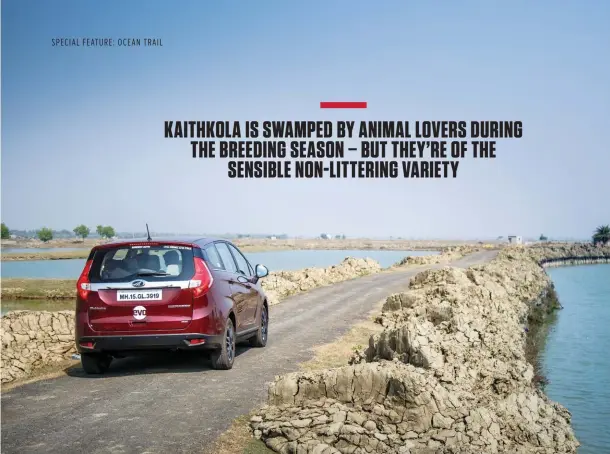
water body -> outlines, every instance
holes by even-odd
[[[576,436],[580,442],[579,454],[598,454],[610,451],[610,263],[597,265],[569,266],[548,269],[564,309],[560,311],[552,324],[540,359],[543,372],[550,382],[546,387],[546,393],[551,399],[564,405],[572,413],[572,423]]]
[[[363,258],[369,257],[379,262],[382,267],[388,267],[407,256],[415,256],[437,254],[437,251],[403,251],[369,250],[288,250],[286,251],[254,252],[244,254],[253,265],[262,264],[268,267],[270,271],[277,270],[295,270],[310,267],[326,267],[338,264],[347,256]],[[0,267],[0,272],[3,277],[9,278],[13,277],[22,278],[54,278],[77,279],[85,265],[85,259],[69,259],[67,260],[47,260],[15,261],[1,262]]]

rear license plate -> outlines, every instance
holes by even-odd
[[[147,301],[162,300],[162,290],[117,290],[117,299],[119,302],[126,301]]]

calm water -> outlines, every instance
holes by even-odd
[[[546,388],[546,394],[569,409],[572,415],[572,423],[575,433],[581,444],[578,454],[597,454],[610,452],[610,264],[575,266],[551,268],[548,271],[555,284],[563,310],[559,311],[556,320],[551,327],[541,361],[544,372],[550,382]]]
[[[366,251],[358,250],[290,250],[288,251],[256,252],[245,254],[253,265],[260,264],[266,265],[270,270],[294,270],[309,267],[325,267],[338,264],[347,256],[364,258],[369,257],[379,262],[382,267],[387,267],[410,255],[424,255],[437,254],[437,251],[397,251],[375,250]],[[2,277],[39,278],[71,278],[75,279],[80,275],[85,263],[85,259],[71,259],[67,260],[49,260],[17,261],[1,262],[0,269]]]

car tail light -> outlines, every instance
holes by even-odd
[[[194,338],[196,339],[191,339],[188,341],[190,345],[199,345],[205,343],[205,339],[201,338]]]
[[[90,341],[83,341],[85,342],[80,342],[81,347],[92,349],[94,348],[94,342]]]
[[[88,260],[86,263],[84,268],[77,282],[77,292],[81,299],[86,300],[91,288],[91,286],[88,275],[92,265],[92,260]]]
[[[212,275],[204,261],[198,257],[194,258],[195,273],[192,280],[190,280],[189,285],[193,292],[193,297],[199,297],[205,294],[211,287],[213,283],[213,279]]]

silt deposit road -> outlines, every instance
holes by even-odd
[[[288,298],[270,309],[270,332],[267,347],[261,349],[239,348],[233,369],[228,371],[213,371],[201,357],[190,355],[164,355],[116,360],[105,376],[86,376],[80,368],[73,368],[67,376],[27,384],[2,394],[2,453],[181,453],[202,452],[230,425],[233,419],[264,403],[267,395],[267,385],[277,375],[297,370],[297,363],[311,359],[313,346],[331,342],[364,318],[376,303],[393,293],[406,289],[410,278],[424,269],[437,268],[441,265],[434,265],[371,275],[321,288]],[[490,261],[498,252],[484,250],[453,262],[453,266],[465,267]]]

